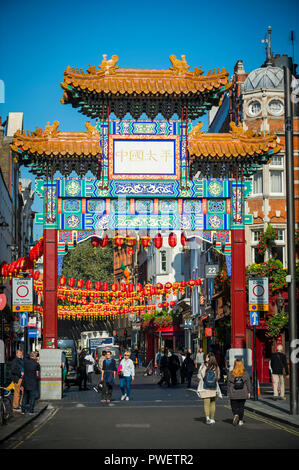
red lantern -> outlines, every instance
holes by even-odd
[[[99,281],[97,281],[95,285],[96,289],[96,290],[100,291],[101,289],[101,282]]]
[[[75,283],[75,279],[74,278],[70,278],[69,281],[69,285],[70,287],[74,287]]]
[[[202,284],[202,280],[199,278],[195,280],[195,284],[199,286]]]
[[[118,290],[118,284],[117,283],[113,283],[112,286],[112,291],[115,292]]]
[[[187,240],[184,234],[184,232],[182,232],[181,235],[181,244],[185,249],[187,242]]]
[[[145,236],[141,237],[141,242],[145,250],[147,250],[148,247],[150,243],[151,239],[152,238],[148,236]]]
[[[175,306],[176,302],[174,301],[170,301],[170,307],[173,308]]]
[[[158,305],[159,308],[162,308],[163,306],[162,302],[161,304],[160,302]]]
[[[128,292],[131,293],[134,291],[134,285],[131,283],[129,283],[128,286]]]
[[[163,243],[163,238],[159,232],[154,238],[154,244],[157,249],[160,249],[162,247]]]
[[[184,288],[187,286],[187,282],[185,281],[181,281],[181,287]]]
[[[34,276],[34,280],[38,280],[40,275],[40,271],[35,271]]]
[[[169,303],[167,302],[166,302],[162,305],[166,308],[170,307],[169,306]]]
[[[109,240],[107,233],[101,241],[100,239],[100,244],[102,248],[106,247],[108,245],[109,241]]]
[[[114,238],[115,244],[118,248],[120,250],[124,242],[124,238],[122,237],[117,236],[115,237]]]
[[[103,291],[108,291],[109,286],[107,282],[104,282],[103,285]]]
[[[77,282],[78,289],[79,288],[83,288],[84,282],[82,279],[79,279]]]
[[[96,252],[96,248],[100,245],[100,240],[94,237],[91,239],[91,243],[94,248],[94,249]]]
[[[163,289],[163,284],[161,283],[157,283],[156,287],[160,290]]]
[[[128,255],[131,256],[134,254],[134,250],[133,249],[129,249],[128,251]]]
[[[175,233],[173,232],[171,232],[168,238],[168,242],[170,247],[174,248],[176,246],[177,242],[177,238]]]
[[[131,248],[135,245],[136,239],[137,238],[133,237],[127,236],[126,238],[126,242],[127,246],[131,247]]]
[[[91,289],[92,285],[92,281],[88,280],[90,281],[86,281],[86,289],[89,290]]]
[[[172,284],[169,282],[165,283],[165,287],[164,285],[165,289],[170,290],[172,288]]]
[[[137,287],[137,292],[141,292],[142,290],[142,284],[138,283],[136,289]]]

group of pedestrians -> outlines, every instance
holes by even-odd
[[[179,381],[183,385],[187,380],[187,387],[190,388],[193,374],[197,371],[196,364],[192,358],[191,350],[188,350],[185,356],[182,351],[175,351],[171,350],[167,351],[163,346],[160,351],[156,354],[155,361],[155,368],[158,369],[159,373],[161,377],[158,383],[159,386],[162,386],[164,382],[168,387],[177,385]]]
[[[135,378],[135,369],[133,361],[130,357],[131,353],[128,351],[124,351],[123,357],[121,360],[118,368],[115,360],[112,356],[111,351],[107,350],[108,351],[103,350],[100,358],[97,362],[96,366],[99,377],[99,383],[92,388],[97,392],[101,392],[101,403],[110,403],[112,397],[113,389],[117,375],[119,378],[121,393],[121,400],[130,401],[131,383]]]
[[[13,411],[24,414],[28,412],[32,416],[34,413],[34,409],[35,403],[39,395],[40,368],[39,361],[39,356],[38,352],[34,351],[24,358],[22,350],[17,350],[16,355],[12,362],[11,367],[12,382],[14,383]]]

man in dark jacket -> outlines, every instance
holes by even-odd
[[[169,359],[168,367],[170,372],[171,378],[171,382],[174,387],[177,383],[177,372],[180,368],[180,364],[178,356],[172,351],[172,353]]]
[[[191,386],[192,375],[196,370],[195,364],[192,358],[191,359],[191,354],[188,352],[186,357],[184,361],[182,366],[182,370],[184,375],[187,379],[187,387],[190,388]]]
[[[20,406],[22,403],[23,394],[23,390],[22,381],[24,373],[24,369],[23,354],[21,350],[16,350],[16,356],[13,360],[11,364],[11,368],[12,380],[14,383],[14,387],[13,410],[15,411],[19,411],[21,410]]]
[[[163,382],[167,383],[168,388],[170,385],[170,375],[168,366],[169,364],[169,359],[167,355],[167,351],[165,350],[164,349],[164,353],[160,361],[160,365],[161,377],[160,381],[158,383],[159,386],[162,386]]]
[[[26,408],[27,400],[29,400],[29,414],[34,414],[34,407],[35,403],[38,393],[38,387],[40,375],[40,366],[38,362],[38,354],[34,351],[30,353],[30,357],[24,359],[24,375],[23,379],[24,393],[22,404],[22,414],[26,414]]]
[[[276,400],[279,398],[278,393],[278,382],[280,385],[280,399],[286,400],[285,393],[285,377],[289,379],[289,373],[288,366],[285,353],[283,355],[283,346],[278,344],[277,348],[277,352],[272,354],[271,357],[270,366],[273,380],[274,400]]]

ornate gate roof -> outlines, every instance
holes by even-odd
[[[67,177],[74,169],[79,175],[83,175],[90,171],[95,174],[98,170],[98,163],[101,152],[101,137],[99,131],[89,123],[85,123],[87,130],[86,132],[61,132],[58,130],[59,122],[55,121],[53,125],[47,124],[44,130],[38,129],[30,133],[16,131],[11,148],[15,153],[15,159],[21,164],[31,167],[31,171],[38,175],[44,175],[47,166],[53,166],[54,173],[57,169]]]
[[[180,61],[174,54],[170,56],[171,66],[167,69],[122,69],[117,66],[118,56],[114,55],[109,61],[104,54],[102,62],[98,67],[90,66],[85,73],[82,69],[67,67],[64,74],[64,80],[61,84],[64,91],[61,101],[64,104],[70,103],[73,107],[80,108],[80,112],[91,117],[107,117],[108,111],[113,113],[119,118],[123,118],[128,111],[135,119],[139,119],[142,113],[146,113],[149,118],[154,119],[160,112],[166,119],[170,119],[176,112],[181,118],[182,106],[188,107],[188,115],[189,119],[195,119],[202,115],[214,105],[218,105],[221,94],[231,86],[228,81],[228,73],[225,69],[209,71],[205,76],[200,66],[191,71],[183,54]],[[183,117],[187,117],[185,110]]]
[[[194,175],[198,170],[204,175],[209,176],[215,172],[219,176],[220,163],[226,164],[226,172],[235,173],[236,169],[242,167],[245,171],[243,176],[248,176],[254,172],[259,165],[267,163],[272,154],[279,152],[281,148],[277,141],[276,135],[272,134],[261,135],[260,133],[249,130],[244,130],[242,126],[237,126],[234,122],[230,122],[231,131],[227,133],[204,133],[201,131],[202,123],[198,123],[190,132],[188,136],[189,142],[188,148],[190,156],[191,172]],[[213,164],[215,168],[213,172]]]

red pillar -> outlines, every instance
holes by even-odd
[[[43,262],[44,266],[43,281],[43,349],[57,349],[57,229],[44,229],[43,233],[44,235],[44,247]]]
[[[246,348],[246,316],[247,312],[246,295],[245,270],[245,229],[233,229],[231,232],[232,267],[231,286],[231,298],[232,320],[232,348]]]

